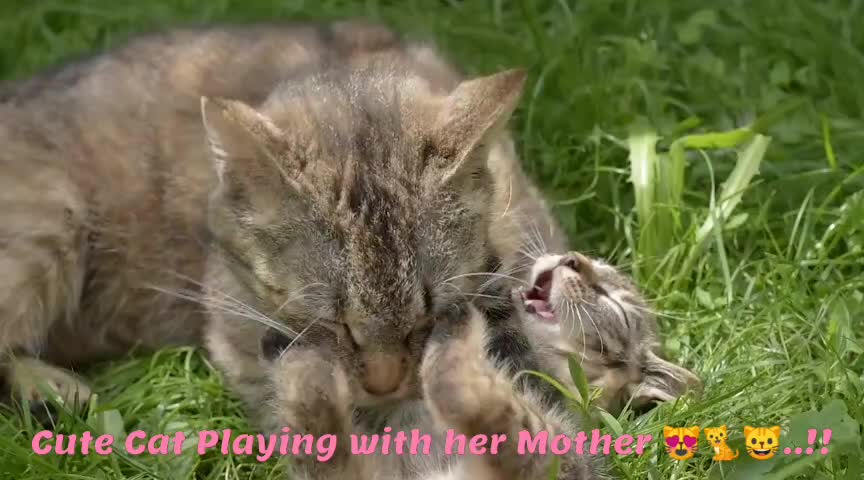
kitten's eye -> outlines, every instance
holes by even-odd
[[[769,445],[773,443],[773,441],[770,437],[769,439],[768,437],[767,442]]]
[[[757,442],[756,438],[752,438],[754,439],[751,439],[751,444],[754,444],[754,446]]]
[[[272,360],[278,357],[291,343],[292,339],[280,332],[274,329],[269,329],[262,338],[260,342],[263,357],[267,360]]]

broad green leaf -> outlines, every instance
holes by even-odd
[[[122,438],[126,435],[124,423],[122,416],[118,410],[113,409],[97,413],[94,417],[93,422],[94,430],[99,432],[101,434],[110,434],[116,439]]]
[[[624,434],[624,430],[616,418],[606,411],[598,408],[597,410],[600,416],[603,421],[615,434],[618,438]]]

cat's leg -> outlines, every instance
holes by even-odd
[[[44,400],[40,384],[54,389],[65,402],[85,402],[89,396],[89,388],[76,376],[60,368],[46,364],[38,359],[43,341],[51,324],[56,321],[71,321],[77,312],[83,279],[84,247],[83,208],[74,191],[57,178],[48,178],[45,172],[37,179],[32,175],[14,176],[16,182],[0,182],[0,381],[14,396],[29,400]]]
[[[438,421],[440,428],[451,428],[466,436],[481,435],[506,435],[506,440],[499,444],[497,453],[465,459],[472,464],[469,468],[482,478],[522,478],[527,480],[548,478],[552,456],[520,454],[518,450],[520,432],[529,432],[532,436],[546,431],[551,438],[558,434],[573,432],[577,429],[569,416],[560,411],[548,408],[545,401],[530,391],[520,391],[512,377],[488,359],[486,321],[474,307],[464,304],[438,320],[425,354],[421,372],[424,396],[431,411]],[[600,478],[598,470],[575,455],[561,456],[560,479],[587,479]]]
[[[348,433],[351,429],[353,409],[349,383],[344,369],[323,350],[312,347],[302,347],[285,350],[274,363],[270,371],[271,386],[272,390],[269,411],[273,413],[265,422],[270,430],[278,433],[285,427],[290,428],[292,434],[309,434],[313,436],[316,444],[322,445],[323,450],[307,455],[303,452],[291,458],[293,466],[292,479],[338,480],[356,478],[356,472],[352,472]]]

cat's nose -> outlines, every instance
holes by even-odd
[[[566,267],[580,274],[584,279],[590,283],[594,282],[596,277],[591,260],[579,252],[570,252],[560,258],[558,265],[561,266]]]
[[[374,395],[383,395],[391,393],[397,390],[405,376],[407,359],[405,354],[401,352],[362,352],[361,357],[363,373],[361,382],[364,389],[368,392]]]

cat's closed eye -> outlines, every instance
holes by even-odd
[[[264,358],[269,361],[276,358],[287,348],[291,345],[292,339],[283,333],[271,328],[265,334],[261,339],[260,344],[262,354]]]

